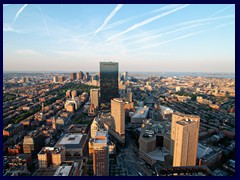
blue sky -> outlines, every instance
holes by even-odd
[[[235,72],[235,5],[227,4],[209,4],[205,5],[173,4],[136,5],[126,4],[73,5],[61,4],[50,5],[38,4],[3,4],[3,71],[99,71],[99,61],[114,61],[119,62],[120,71],[151,72]]]

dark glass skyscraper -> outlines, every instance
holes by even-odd
[[[107,104],[111,102],[111,99],[120,97],[119,96],[118,87],[118,63],[114,62],[100,62],[100,103],[105,103]]]

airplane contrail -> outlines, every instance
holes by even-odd
[[[179,5],[168,5],[151,11],[149,12],[134,16],[129,18],[123,19],[108,25],[103,28],[102,31],[111,29],[123,24],[124,24],[135,19],[139,19],[138,18],[146,16],[151,14],[160,12],[160,11],[172,9],[177,7]]]
[[[39,5],[37,5],[41,16],[45,26],[47,32],[50,37],[50,35],[49,30],[47,24],[43,15],[41,9]]]
[[[137,41],[141,41],[147,38],[151,38],[151,37],[156,35],[157,36],[161,36],[161,35],[163,32],[165,35],[164,31],[167,31],[167,34],[171,32],[173,32],[168,30],[175,28],[179,28],[181,29],[185,27],[186,26],[190,26],[190,25],[194,26],[200,24],[209,24],[215,21],[229,18],[236,17],[233,15],[224,15],[226,16],[221,16],[209,18],[197,19],[183,22],[176,24],[161,28],[148,31],[143,32],[148,34],[147,35],[143,34],[144,35],[139,34],[133,35],[129,37],[127,37],[121,38],[121,41],[132,40],[137,39]],[[101,43],[101,46],[106,45],[110,45],[116,43],[116,41],[110,41],[106,42],[106,41],[103,43]],[[160,34],[156,34],[158,33],[162,33]],[[127,44],[131,44],[131,41],[130,43]]]
[[[29,4],[24,4],[19,10],[16,15],[12,24],[16,21],[18,17],[23,11],[27,6]]]
[[[93,36],[94,36],[103,29],[106,24],[113,18],[118,11],[122,8],[123,4],[118,4],[115,8],[108,16],[104,21],[102,25],[95,31]]]
[[[233,4],[230,5],[216,12],[207,18],[209,18],[213,17],[220,13],[233,6]]]
[[[194,35],[199,34],[200,32],[204,32],[202,31],[198,31],[198,32],[190,33],[176,38],[168,40],[155,44],[149,45],[150,46],[145,46],[141,48],[129,50],[132,51],[137,51],[150,48],[159,46],[167,43],[175,41],[189,37],[193,36]]]
[[[168,43],[176,41],[182,39],[186,38],[202,33],[213,30],[229,25],[234,23],[234,21],[233,21],[229,23],[226,23],[216,26],[212,28],[207,29],[198,31],[196,32],[191,33],[178,37],[177,37],[173,39],[167,40],[156,44],[148,45],[150,46],[145,46],[141,48],[129,50],[132,51],[137,51],[150,48],[155,47]]]
[[[139,38],[139,40],[128,43],[124,44],[126,45],[135,44],[135,43],[144,42],[154,39],[156,39],[156,38],[170,34],[171,34],[183,31],[189,29],[200,26],[210,24],[208,23],[197,23],[199,24],[195,24],[183,27],[178,28],[171,31],[168,31],[164,33],[154,34],[152,36],[148,36],[143,38]]]
[[[118,4],[115,8],[108,16],[104,21],[102,25],[98,28],[88,40],[89,41],[86,41],[82,48],[82,49],[86,48],[87,45],[92,38],[97,35],[97,33],[101,31],[104,27],[115,15],[118,11],[122,8],[123,4]]]
[[[139,23],[135,24],[129,28],[124,31],[121,32],[113,36],[108,39],[107,39],[106,43],[107,42],[115,38],[128,32],[138,28],[145,25],[150,23],[160,18],[173,13],[190,5],[187,5],[189,4],[185,5],[184,5],[180,7],[174,9],[161,14],[147,19]]]
[[[111,29],[123,24],[124,24],[135,19],[146,16],[147,15],[148,15],[159,12],[165,10],[174,9],[172,8],[176,7],[180,5],[168,5],[163,7],[162,7],[151,11],[143,14],[138,15],[124,19],[118,21],[111,24],[106,24],[99,32]],[[96,32],[91,32],[89,33],[74,37],[76,38],[80,38],[92,35]]]

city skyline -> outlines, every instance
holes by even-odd
[[[229,72],[235,72],[235,6],[230,4],[212,5],[166,5],[160,4],[156,5],[117,5],[113,4],[99,5],[70,5],[64,4],[48,5],[40,4],[10,5],[4,4],[3,9],[3,71],[75,71],[79,70],[88,71],[99,71],[99,61],[118,61],[121,65],[119,71],[140,72]]]

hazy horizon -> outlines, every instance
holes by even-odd
[[[3,7],[3,72],[9,71],[54,72],[67,72],[84,71],[95,72],[99,71],[99,61],[114,61],[119,62],[119,70],[131,72],[172,72],[235,73],[235,4],[176,4],[172,5],[160,4],[148,4],[144,5],[138,4],[117,4],[87,4],[72,5],[66,4],[61,5],[57,4],[53,5],[49,4],[5,4]]]

